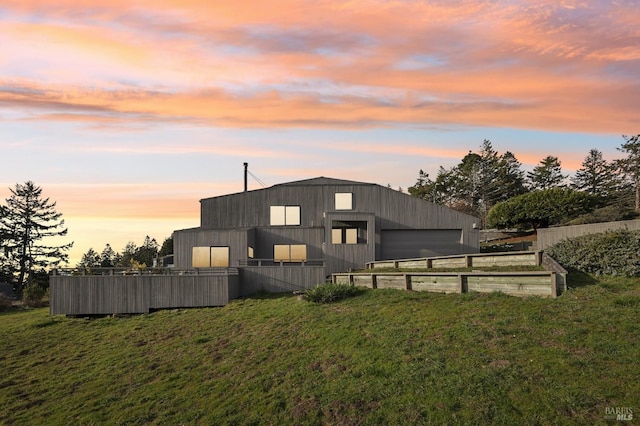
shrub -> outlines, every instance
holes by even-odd
[[[593,211],[597,201],[595,197],[584,192],[563,188],[550,188],[552,189],[534,191],[511,198],[506,201],[497,204],[488,212],[487,221],[489,227],[527,229],[531,226],[535,229],[565,222],[586,213]]]
[[[326,283],[315,287],[315,288],[307,291],[304,296],[305,299],[316,303],[330,303],[360,294],[362,290],[352,285],[346,284],[342,284]]]
[[[597,209],[590,213],[581,216],[567,223],[569,225],[575,225],[597,223],[630,220],[636,218],[636,213],[633,209],[622,206],[614,206],[612,205]]]
[[[598,275],[609,275],[640,276],[640,231],[614,230],[596,234],[591,234],[564,240],[551,247],[548,251],[550,255],[566,268]]]
[[[46,291],[44,288],[36,284],[28,284],[23,290],[23,302],[26,306],[33,307],[39,307],[43,306],[43,298],[45,297]]]

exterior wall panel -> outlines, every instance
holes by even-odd
[[[455,253],[475,253],[479,251],[478,232],[474,229],[477,218],[411,196],[380,185],[320,178],[277,185],[269,188],[209,198],[201,200],[201,228],[174,232],[175,265],[179,268],[191,268],[191,248],[195,246],[230,246],[230,267],[242,266],[242,262],[247,259],[249,247],[253,248],[253,259],[274,259],[273,246],[283,244],[307,244],[307,259],[324,259],[328,273],[361,268],[368,262],[380,259],[383,253],[381,232],[396,230],[456,230],[458,234]],[[331,233],[333,220],[358,221],[367,222],[366,244],[333,244]],[[299,211],[300,226],[271,226],[271,212],[273,206],[284,206],[286,215],[286,206]],[[444,252],[430,254],[454,254],[448,249]],[[341,194],[336,205],[336,194]]]
[[[537,234],[537,250],[545,250],[564,239],[573,238],[584,235],[604,232],[608,230],[627,229],[633,231],[640,230],[640,220],[631,220],[627,221],[622,221],[602,223],[558,227],[542,229],[538,229]]]
[[[193,247],[229,247],[229,267],[237,267],[241,259],[243,260],[247,258],[247,254],[248,242],[250,238],[251,230],[203,230],[196,228],[186,230],[176,231],[173,233],[174,243],[174,263],[176,268],[181,269],[188,269],[193,267]]]
[[[240,272],[241,288],[241,295],[246,296],[261,292],[272,292],[277,293],[286,292],[301,291],[313,288],[317,285],[326,282],[327,275],[324,267],[320,266],[251,266],[241,268]]]
[[[151,309],[193,307],[223,306],[227,304],[230,296],[239,293],[238,275],[191,275],[187,276],[175,275],[103,276],[50,276],[50,314],[83,315],[100,315],[146,313]]]

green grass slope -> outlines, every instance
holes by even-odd
[[[407,424],[604,424],[607,407],[632,407],[640,417],[640,283],[638,279],[603,279],[595,284],[575,288],[557,299],[517,298],[496,294],[450,295],[371,289],[358,296],[335,304],[319,305],[292,297],[258,297],[235,301],[223,308],[163,311],[129,318],[75,319],[49,316],[46,309],[0,312],[0,424]]]

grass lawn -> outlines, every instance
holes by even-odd
[[[606,424],[606,408],[630,407],[636,420],[640,413],[640,279],[578,277],[568,283],[576,287],[557,299],[518,298],[497,294],[473,294],[451,295],[385,290],[366,290],[361,295],[335,304],[318,305],[290,296],[262,296],[234,301],[223,308],[162,311],[128,318],[72,319],[61,316],[50,317],[47,309],[17,310],[0,313],[0,424],[408,424]]]

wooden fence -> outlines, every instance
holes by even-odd
[[[530,251],[526,252],[507,252],[491,253],[459,255],[411,259],[391,260],[368,262],[365,269],[386,268],[418,269],[445,268],[460,268],[479,267],[502,266],[542,266],[542,261],[543,253],[539,251]]]
[[[565,289],[565,279],[559,273],[548,271],[532,271],[530,272],[445,272],[433,273],[425,272],[403,273],[386,272],[380,273],[355,273],[333,274],[331,280],[335,283],[351,284],[371,288],[390,288],[419,291],[450,293],[465,293],[470,291],[481,292],[501,292],[516,296],[529,296],[558,297]]]
[[[553,259],[543,252],[515,252],[464,255],[426,258],[369,262],[365,267],[372,272],[332,274],[332,283],[345,283],[372,288],[392,288],[419,291],[454,293],[462,293],[471,291],[482,292],[501,292],[516,296],[527,296],[534,295],[546,297],[556,297],[566,290],[566,279],[567,271]],[[410,270],[414,269],[491,267],[492,266],[543,266],[545,271],[505,272],[485,272],[481,271],[461,272],[454,271],[450,272],[375,272],[375,269],[390,268]]]
[[[584,235],[604,232],[610,230],[627,229],[631,231],[635,231],[640,230],[640,220],[630,220],[626,221],[621,221],[591,224],[568,226],[555,227],[542,229],[538,229],[537,234],[537,250],[545,250],[557,243],[565,239],[573,238]]]
[[[172,274],[154,275],[50,275],[50,313],[72,315],[101,315],[147,313],[153,309],[223,306],[240,294],[238,274],[237,270],[213,271],[201,271],[197,274],[187,275]]]

